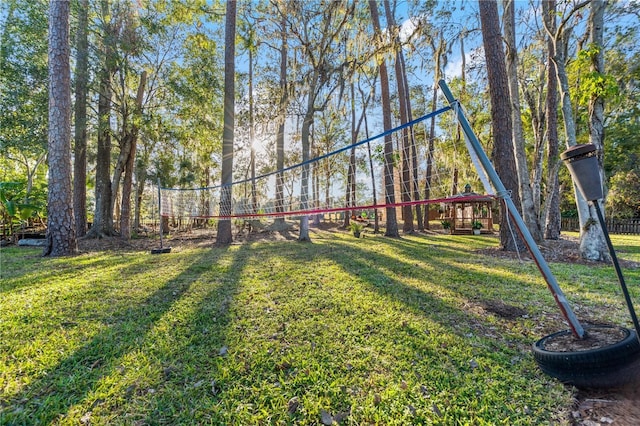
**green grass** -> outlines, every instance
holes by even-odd
[[[398,240],[374,236],[358,240],[349,235],[318,232],[312,244],[292,242],[264,242],[220,248],[175,248],[171,254],[152,256],[148,252],[92,253],[61,259],[41,258],[37,249],[3,248],[0,257],[0,424],[108,424],[121,425],[172,424],[318,424],[329,415],[345,424],[531,425],[568,423],[573,391],[541,373],[531,357],[531,343],[546,334],[566,327],[534,263],[484,257],[474,250],[496,245],[494,238],[463,236],[409,236]],[[630,326],[612,267],[553,264],[552,268],[580,320],[613,322]],[[614,243],[623,247],[620,258],[640,259],[639,238],[615,237]],[[639,269],[624,271],[635,301],[638,297]]]

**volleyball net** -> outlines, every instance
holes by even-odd
[[[348,145],[321,153],[315,143],[315,158],[252,178],[237,180],[230,184],[188,189],[160,188],[160,215],[181,219],[189,218],[202,219],[214,218],[220,220],[239,219],[256,220],[320,215],[330,219],[343,217],[344,212],[349,212],[352,216],[373,218],[389,207],[401,208],[410,205],[416,216],[424,215],[423,205],[445,203],[453,200],[470,202],[486,198],[485,194],[477,191],[493,194],[492,189],[477,162],[467,140],[457,129],[456,114],[446,112],[460,107],[456,105],[443,107],[390,130]],[[394,147],[392,167],[385,169],[384,144],[389,137]],[[393,176],[393,189],[385,185],[385,173]],[[439,129],[432,138],[433,128]]]

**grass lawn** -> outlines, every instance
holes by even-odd
[[[518,425],[569,424],[573,390],[544,375],[534,363],[530,344],[544,335],[567,327],[533,262],[485,257],[475,250],[497,245],[496,238],[481,236],[419,235],[393,239],[378,236],[356,239],[348,233],[314,232],[312,244],[293,242],[256,242],[222,248],[174,247],[172,253],[154,256],[146,252],[91,252],[71,258],[53,259],[40,257],[40,249],[2,248],[0,258],[0,424],[128,425],[177,424],[255,425],[260,424],[360,424]],[[612,266],[550,265],[580,320],[631,326]],[[621,258],[640,261],[640,238],[613,236]],[[639,297],[640,269],[624,270],[634,301]]]

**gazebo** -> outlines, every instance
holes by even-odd
[[[448,222],[451,234],[469,234],[473,233],[473,223],[479,223],[483,226],[479,229],[483,233],[493,233],[492,207],[495,200],[493,196],[480,194],[471,191],[471,187],[468,183],[465,187],[465,192],[456,194],[442,201],[443,206],[441,219],[444,223]]]

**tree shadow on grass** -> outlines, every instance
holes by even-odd
[[[117,311],[113,322],[97,334],[91,340],[27,385],[12,397],[0,399],[0,424],[22,424],[49,423],[65,415],[72,406],[83,403],[84,399],[95,389],[103,378],[113,373],[118,367],[120,359],[127,354],[143,346],[145,340],[154,326],[166,312],[188,292],[191,286],[209,270],[210,265],[220,262],[228,253],[228,248],[211,251],[203,251],[193,257],[183,271],[165,283],[143,301],[133,306],[124,305]],[[235,283],[230,280],[223,280],[224,292],[232,295]]]
[[[108,255],[98,254],[90,256],[79,256],[72,258],[51,258],[43,257],[39,254],[30,258],[25,265],[23,253],[13,253],[5,258],[2,262],[15,263],[20,263],[21,267],[19,276],[4,272],[0,286],[0,293],[9,292],[18,289],[25,289],[29,287],[40,286],[54,279],[58,281],[77,276],[84,273],[91,274],[92,271],[107,267],[113,266],[113,255]],[[10,265],[5,264],[4,268],[11,269]]]
[[[456,282],[452,282],[454,289],[477,303],[487,311],[505,317],[512,316],[507,311],[515,312],[525,309],[532,318],[539,318],[538,330],[547,333],[568,327],[567,321],[560,310],[541,272],[527,252],[522,254],[522,259],[518,261],[515,256],[510,259],[488,256],[482,251],[458,249],[439,246],[433,251],[435,258],[429,254],[422,254],[422,258],[431,263],[442,258],[441,253],[451,253],[458,257],[454,263],[461,266],[454,269],[450,263],[439,262],[447,271],[444,275],[476,278],[482,269],[487,279],[479,280],[475,279],[471,284]],[[580,294],[571,280],[567,283],[566,278],[559,283],[562,289],[570,298],[570,305],[584,303],[589,294]],[[394,246],[397,252],[409,257],[416,253],[396,241],[389,241],[388,244]],[[584,308],[580,313],[581,321],[594,322],[603,322]],[[523,279],[526,275],[532,278],[536,283]],[[539,296],[526,298],[525,293]],[[509,306],[509,301],[514,304],[520,306]],[[467,264],[469,270],[464,270]]]
[[[204,285],[208,287],[190,308],[190,317],[176,324],[170,331],[172,344],[168,349],[153,350],[150,356],[154,358],[153,393],[146,393],[145,389],[138,389],[139,395],[132,395],[131,391],[122,396],[127,400],[129,417],[143,424],[188,424],[211,423],[212,419],[221,418],[217,401],[223,392],[225,381],[220,372],[225,366],[235,349],[227,337],[228,330],[232,323],[233,307],[245,265],[251,261],[253,254],[248,245],[241,245],[232,247],[233,252],[229,263],[223,267],[224,271],[223,275],[216,277],[215,283],[207,281]],[[108,412],[119,409],[120,399],[116,396],[109,401],[101,402],[99,409]],[[155,336],[148,335],[145,340],[151,341]]]
[[[363,279],[373,289],[384,296],[403,303],[409,308],[429,317],[458,335],[463,336],[471,329],[482,331],[486,327],[495,327],[495,322],[488,323],[484,317],[487,314],[493,314],[503,319],[512,321],[518,319],[510,315],[502,315],[508,311],[519,312],[522,316],[527,314],[526,306],[514,306],[505,304],[503,300],[518,300],[518,295],[500,285],[505,278],[500,276],[497,270],[482,280],[477,272],[471,272],[458,263],[469,252],[462,249],[437,246],[430,252],[426,252],[424,246],[418,247],[413,240],[406,244],[406,240],[389,239],[384,242],[394,248],[394,253],[413,261],[404,260],[367,250],[362,245],[350,243],[335,243],[335,248],[326,252],[327,258],[341,265],[346,271]],[[422,277],[428,283],[427,287],[412,286],[402,280],[403,276],[410,278]],[[518,279],[518,288],[522,291],[529,287],[533,292],[541,289],[530,288],[531,284]],[[486,295],[502,291],[501,300],[496,301]],[[454,261],[448,262],[442,256],[451,256]],[[485,286],[487,291],[480,291],[478,286]],[[460,298],[462,305],[454,300]],[[549,294],[549,302],[553,300]]]

